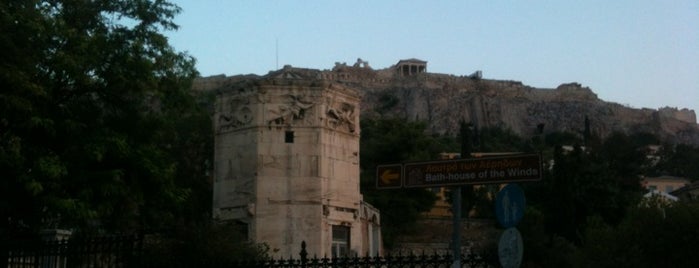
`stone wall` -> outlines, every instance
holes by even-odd
[[[660,108],[658,112],[659,112],[661,116],[669,118],[673,118],[681,121],[691,123],[695,123],[697,122],[696,115],[694,110],[686,109],[687,108],[680,109],[669,107],[663,107],[665,108]]]
[[[297,71],[290,67],[282,71],[260,78],[238,80],[233,82],[216,79],[215,83],[200,83],[207,85],[216,85],[217,97],[214,117],[215,139],[213,216],[218,220],[239,222],[248,226],[248,234],[251,239],[268,244],[274,256],[288,256],[298,254],[302,240],[306,242],[308,251],[321,256],[331,256],[332,234],[333,226],[342,226],[350,230],[349,250],[356,252],[380,251],[380,240],[371,236],[380,236],[380,218],[377,210],[362,201],[359,186],[359,96],[355,91],[339,85],[313,79],[317,75],[312,71]]]
[[[518,81],[484,79],[480,77],[425,73],[405,77],[397,75],[392,67],[376,70],[367,67],[340,65],[332,70],[317,70],[288,67],[272,72],[267,76],[280,77],[289,76],[291,71],[301,73],[310,78],[343,85],[359,91],[363,104],[361,110],[362,116],[390,116],[427,121],[432,132],[454,134],[458,129],[458,123],[461,119],[475,123],[480,127],[506,127],[525,137],[534,134],[537,126],[543,123],[545,132],[562,131],[581,133],[585,116],[590,119],[594,134],[604,137],[616,131],[626,133],[637,131],[650,132],[669,142],[699,145],[699,127],[694,110],[672,108],[650,109],[638,109],[600,100],[592,90],[577,83],[565,83],[554,89],[536,88],[524,85]],[[195,89],[210,89],[227,85],[251,76],[222,77],[218,76],[198,79],[195,83]],[[387,98],[393,100],[389,108],[385,102]]]
[[[544,124],[546,132],[560,131],[579,132],[583,129],[582,121],[586,115],[590,119],[594,133],[604,137],[615,131],[623,132],[644,131],[650,132],[669,142],[699,144],[699,127],[694,110],[672,108],[650,109],[638,109],[600,100],[592,90],[577,83],[565,83],[554,89],[533,88],[518,81],[485,79],[444,74],[424,73],[406,77],[396,75],[393,67],[376,70],[364,67],[350,66],[344,64],[330,70],[316,70],[287,67],[268,74],[275,77],[281,77],[293,70],[313,79],[338,83],[357,90],[361,95],[363,105],[361,110],[362,116],[372,116],[385,115],[427,121],[431,130],[438,133],[456,133],[460,119],[471,121],[482,127],[506,127],[523,136],[531,135],[539,124]],[[213,90],[256,76],[246,75],[227,77],[218,76],[196,79],[194,87],[201,90]],[[388,96],[394,99],[395,105],[388,107],[382,102]]]

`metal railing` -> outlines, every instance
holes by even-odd
[[[81,239],[75,238],[51,241],[40,241],[42,240],[0,242],[0,268],[25,268],[110,267],[165,267],[144,256],[144,241],[143,236],[117,236],[95,237]],[[184,267],[198,263],[197,267],[228,267],[311,268],[334,267],[399,268],[416,268],[420,267],[441,268],[453,267],[454,259],[451,254],[415,254],[411,253],[380,256],[361,256],[335,258],[321,257],[310,257],[306,249],[306,243],[302,242],[302,249],[297,258],[280,259],[264,258],[260,259],[242,260],[232,263],[218,263],[203,259],[186,262],[172,262],[166,267]],[[499,267],[497,257],[491,254],[479,254],[471,253],[461,255],[461,267]],[[150,256],[157,258],[165,256]]]
[[[0,267],[17,268],[33,267],[50,268],[81,267],[131,267],[138,266],[142,252],[142,244],[143,240],[141,236],[106,236],[102,237],[92,237],[83,239],[75,238],[51,241],[34,240],[6,241],[0,244],[0,254],[6,255],[0,257]]]
[[[453,256],[448,254],[444,255],[440,254],[417,254],[376,256],[331,258],[308,257],[305,242],[302,242],[302,249],[300,253],[300,258],[257,260],[239,261],[234,267],[264,267],[275,268],[279,267],[290,268],[352,267],[381,268],[428,268],[445,268],[452,267],[454,260]],[[499,267],[497,257],[490,254],[479,254],[471,253],[461,255],[461,267]]]

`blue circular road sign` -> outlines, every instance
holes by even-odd
[[[516,226],[521,220],[524,214],[526,202],[524,194],[521,188],[516,183],[510,183],[499,191],[496,196],[495,213],[498,221],[503,228],[510,228]]]
[[[523,241],[520,233],[517,229],[513,227],[505,230],[500,237],[498,245],[498,255],[500,263],[504,268],[516,268],[520,267],[523,256]]]

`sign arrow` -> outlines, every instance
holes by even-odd
[[[400,179],[400,173],[394,173],[392,169],[387,169],[383,171],[383,172],[380,176],[381,182],[387,185],[392,184],[392,181]]]
[[[402,164],[393,164],[389,165],[381,165],[377,166],[376,175],[376,181],[377,189],[392,189],[401,188],[403,180],[402,169],[403,168]]]

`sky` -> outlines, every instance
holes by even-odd
[[[355,63],[358,57],[365,60],[375,69],[387,68],[402,59],[415,58],[427,61],[427,72],[459,75],[468,75],[480,69],[485,79],[514,80],[537,88],[554,88],[563,83],[577,82],[592,89],[601,99],[637,108],[656,108],[664,107],[689,108],[699,113],[699,0],[652,1],[640,0],[592,1],[434,1],[324,0],[214,1],[172,0],[183,10],[174,20],[180,27],[179,31],[166,33],[173,48],[195,57],[201,76],[249,74],[263,75],[287,65],[317,69],[332,69],[335,62]]]

